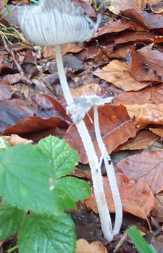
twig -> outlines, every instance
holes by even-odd
[[[21,66],[18,62],[16,58],[15,54],[11,48],[9,48],[8,43],[7,45],[6,39],[2,36],[3,43],[6,50],[11,56],[13,60],[13,61],[15,64],[17,68],[17,69],[19,72],[21,76],[22,81],[23,81],[28,84],[31,85],[32,85],[32,81],[29,80],[25,75],[23,70]]]

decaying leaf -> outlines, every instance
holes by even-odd
[[[138,150],[145,149],[152,145],[159,137],[155,134],[154,134],[147,130],[142,130],[144,131],[140,131],[135,138],[130,140],[126,143],[122,145],[119,149],[120,150]]]
[[[156,105],[154,104],[133,105],[130,104],[131,105],[126,105],[126,108],[128,113],[131,118],[134,118],[135,124],[137,128],[143,128],[148,125],[150,124],[157,125],[163,125],[163,104]]]
[[[130,156],[127,158],[122,160],[117,164],[117,168],[125,174],[125,175],[134,180],[142,180],[146,182],[151,188],[153,192],[154,193],[158,193],[162,191],[163,189],[163,151],[144,151],[142,153]]]
[[[150,131],[156,135],[162,138],[163,138],[163,128],[149,128]]]
[[[148,46],[142,48],[142,49],[135,51],[136,50],[132,50],[131,59],[131,72],[135,79],[140,82],[154,82],[159,83],[163,82],[163,53],[160,51],[156,49],[152,48],[152,45],[148,45]]]
[[[68,122],[66,123],[68,118],[64,109],[60,103],[55,99],[49,96],[41,96],[37,95],[35,99],[35,103],[30,101],[25,101],[21,99],[14,99],[10,100],[0,101],[0,119],[1,117],[0,132],[3,133],[8,134],[17,133],[15,134],[29,133],[43,130],[60,126],[66,127]]]
[[[117,174],[117,179],[120,193],[122,202],[123,209],[124,211],[132,214],[143,219],[146,219],[147,217],[153,209],[155,205],[155,199],[152,192],[150,188],[146,182],[140,179],[137,183],[133,180],[131,180],[126,176],[120,173]],[[108,204],[111,212],[114,212],[114,207],[111,194],[108,183],[108,179],[104,176],[104,187]],[[85,201],[87,207],[91,209],[95,212],[97,212],[97,209],[95,201],[94,195],[93,195]]]
[[[117,148],[120,144],[124,143],[130,138],[135,137],[136,133],[136,130],[134,125],[132,121],[129,117],[124,106],[117,106],[106,104],[106,105],[99,107],[99,120],[101,128],[103,139],[106,145],[108,150],[110,153]],[[68,129],[65,136],[66,141],[79,152],[80,160],[83,163],[87,163],[88,161],[85,153],[84,148],[78,133],[74,125],[72,123]],[[97,152],[100,157],[99,151],[96,140],[94,130],[93,116],[91,112],[90,114],[89,114],[85,117],[85,121],[94,144]]]
[[[129,73],[129,68],[128,64],[125,63],[117,60],[113,60],[106,66],[101,69],[96,70],[94,73],[97,76],[113,84],[117,87],[122,89],[126,91],[135,91],[140,90],[149,85],[148,83],[141,83],[137,81],[132,77],[130,71]]]
[[[32,143],[32,140],[29,140],[21,137],[15,134],[11,134],[10,136],[3,136],[3,138],[9,145],[14,146],[18,144],[25,144]]]
[[[111,0],[111,3],[109,9],[116,14],[119,14],[120,11],[133,8],[134,9],[143,9],[146,5],[147,4],[154,4],[159,2],[159,0],[131,0],[133,1],[129,0]]]
[[[79,239],[76,244],[76,253],[108,253],[107,249],[106,249],[100,241],[95,241],[91,243],[89,243],[85,240],[83,239]]]
[[[101,90],[100,86],[98,84],[94,83],[90,83],[74,89],[72,88],[71,90],[72,94],[74,97],[83,96],[96,95],[100,94]]]
[[[124,92],[122,93],[114,99],[114,104],[131,105],[135,105],[152,104],[157,104],[155,105],[163,104],[163,85],[156,85],[158,86],[150,87],[149,87],[143,90],[143,93],[142,91],[132,92]]]

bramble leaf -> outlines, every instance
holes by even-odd
[[[27,218],[18,235],[18,239],[19,251],[21,253],[53,253],[51,252],[58,253],[64,252],[69,253],[74,253],[75,243],[75,238],[74,225],[72,219],[68,215],[54,216],[46,216],[32,215]]]
[[[55,178],[59,178],[71,173],[74,169],[75,165],[77,165],[79,158],[77,152],[73,149],[71,149],[69,145],[63,140],[58,138],[54,138],[53,136],[48,136],[50,137],[40,140],[37,146],[49,160],[51,168],[52,173]]]
[[[26,211],[31,210],[37,213],[44,214],[42,213],[52,214],[62,212],[67,208],[71,208],[75,206],[74,199],[67,193],[67,189],[63,189],[63,187],[56,187],[60,177],[64,176],[72,171],[78,159],[76,152],[69,147],[63,140],[51,136],[44,139],[37,144],[33,145],[31,144],[21,144],[0,152],[0,194],[7,203]]]
[[[6,205],[1,205],[0,208],[0,240],[4,240],[17,233],[18,230],[20,225],[23,220],[24,214],[24,212],[16,208]]]

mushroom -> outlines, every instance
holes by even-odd
[[[105,145],[103,142],[100,131],[97,106],[106,102],[97,97],[89,98],[90,97],[85,98],[87,102],[86,113],[92,105],[94,107],[95,133],[101,153],[101,162],[98,158],[92,141],[86,125],[83,119],[76,120],[73,111],[76,106],[77,113],[78,115],[78,110],[85,103],[78,100],[78,105],[75,101],[72,96],[67,81],[62,60],[61,45],[72,42],[83,42],[89,40],[97,30],[99,23],[99,18],[97,18],[97,22],[95,23],[83,12],[85,11],[70,0],[40,0],[40,3],[35,5],[18,6],[8,5],[2,12],[2,16],[10,23],[14,25],[19,26],[26,39],[36,45],[45,46],[55,46],[56,54],[56,60],[58,69],[58,73],[64,97],[67,103],[68,109],[80,135],[86,152],[91,170],[94,191],[98,210],[101,222],[101,225],[104,236],[108,241],[112,240],[114,235],[118,234],[122,223],[122,206],[114,169],[112,164]],[[112,228],[112,223],[104,191],[101,169],[102,160],[104,161],[110,186],[112,192],[116,215],[115,220],[114,228]]]

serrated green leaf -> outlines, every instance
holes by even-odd
[[[42,154],[34,145],[28,144],[21,144],[13,148],[9,148],[6,150],[0,153],[0,195],[5,199],[8,204],[15,206],[26,211],[28,210],[32,210],[39,213],[53,213],[55,210],[53,193],[49,189],[48,181],[49,179],[49,173],[48,160]]]
[[[18,237],[19,252],[22,253],[74,253],[75,244],[75,240],[74,225],[72,219],[68,215],[54,216],[50,217],[33,215],[33,216],[27,218],[22,228],[19,232]]]
[[[155,249],[145,241],[145,240],[141,235],[138,229],[134,226],[131,227],[127,230],[128,234],[129,238],[130,237],[139,253],[156,253]]]
[[[58,138],[52,137],[54,136],[50,136],[46,138],[41,140],[38,144],[38,148],[49,158],[51,164],[51,168],[53,173],[53,175],[55,178],[59,178],[71,173],[73,171],[79,160],[79,158],[77,152],[68,145],[64,140]]]
[[[5,205],[1,205],[0,208],[0,240],[4,240],[17,233],[18,230],[24,217],[25,213],[22,211],[16,208],[10,207],[12,206]]]
[[[88,183],[83,180],[74,177],[68,176],[70,177],[65,177],[58,180],[57,181],[54,191],[60,189],[61,191],[66,193],[74,202],[74,205],[77,201],[82,200],[83,200],[89,197],[91,193],[90,187]]]
[[[45,214],[51,214],[63,212],[66,209],[75,207],[75,201],[81,199],[69,193],[75,190],[75,187],[78,187],[77,182],[71,185],[70,183],[65,185],[66,180],[61,177],[73,170],[77,160],[77,155],[63,140],[51,136],[39,142],[39,144],[34,145],[30,144],[22,144],[15,147],[9,148],[7,150],[0,152],[0,194],[7,203],[13,206],[15,206],[26,211],[31,210],[36,213]],[[85,184],[78,181],[81,191],[79,196],[83,199],[81,195],[86,195],[87,188]],[[74,187],[72,191],[68,188]],[[61,184],[63,179],[63,187]]]

